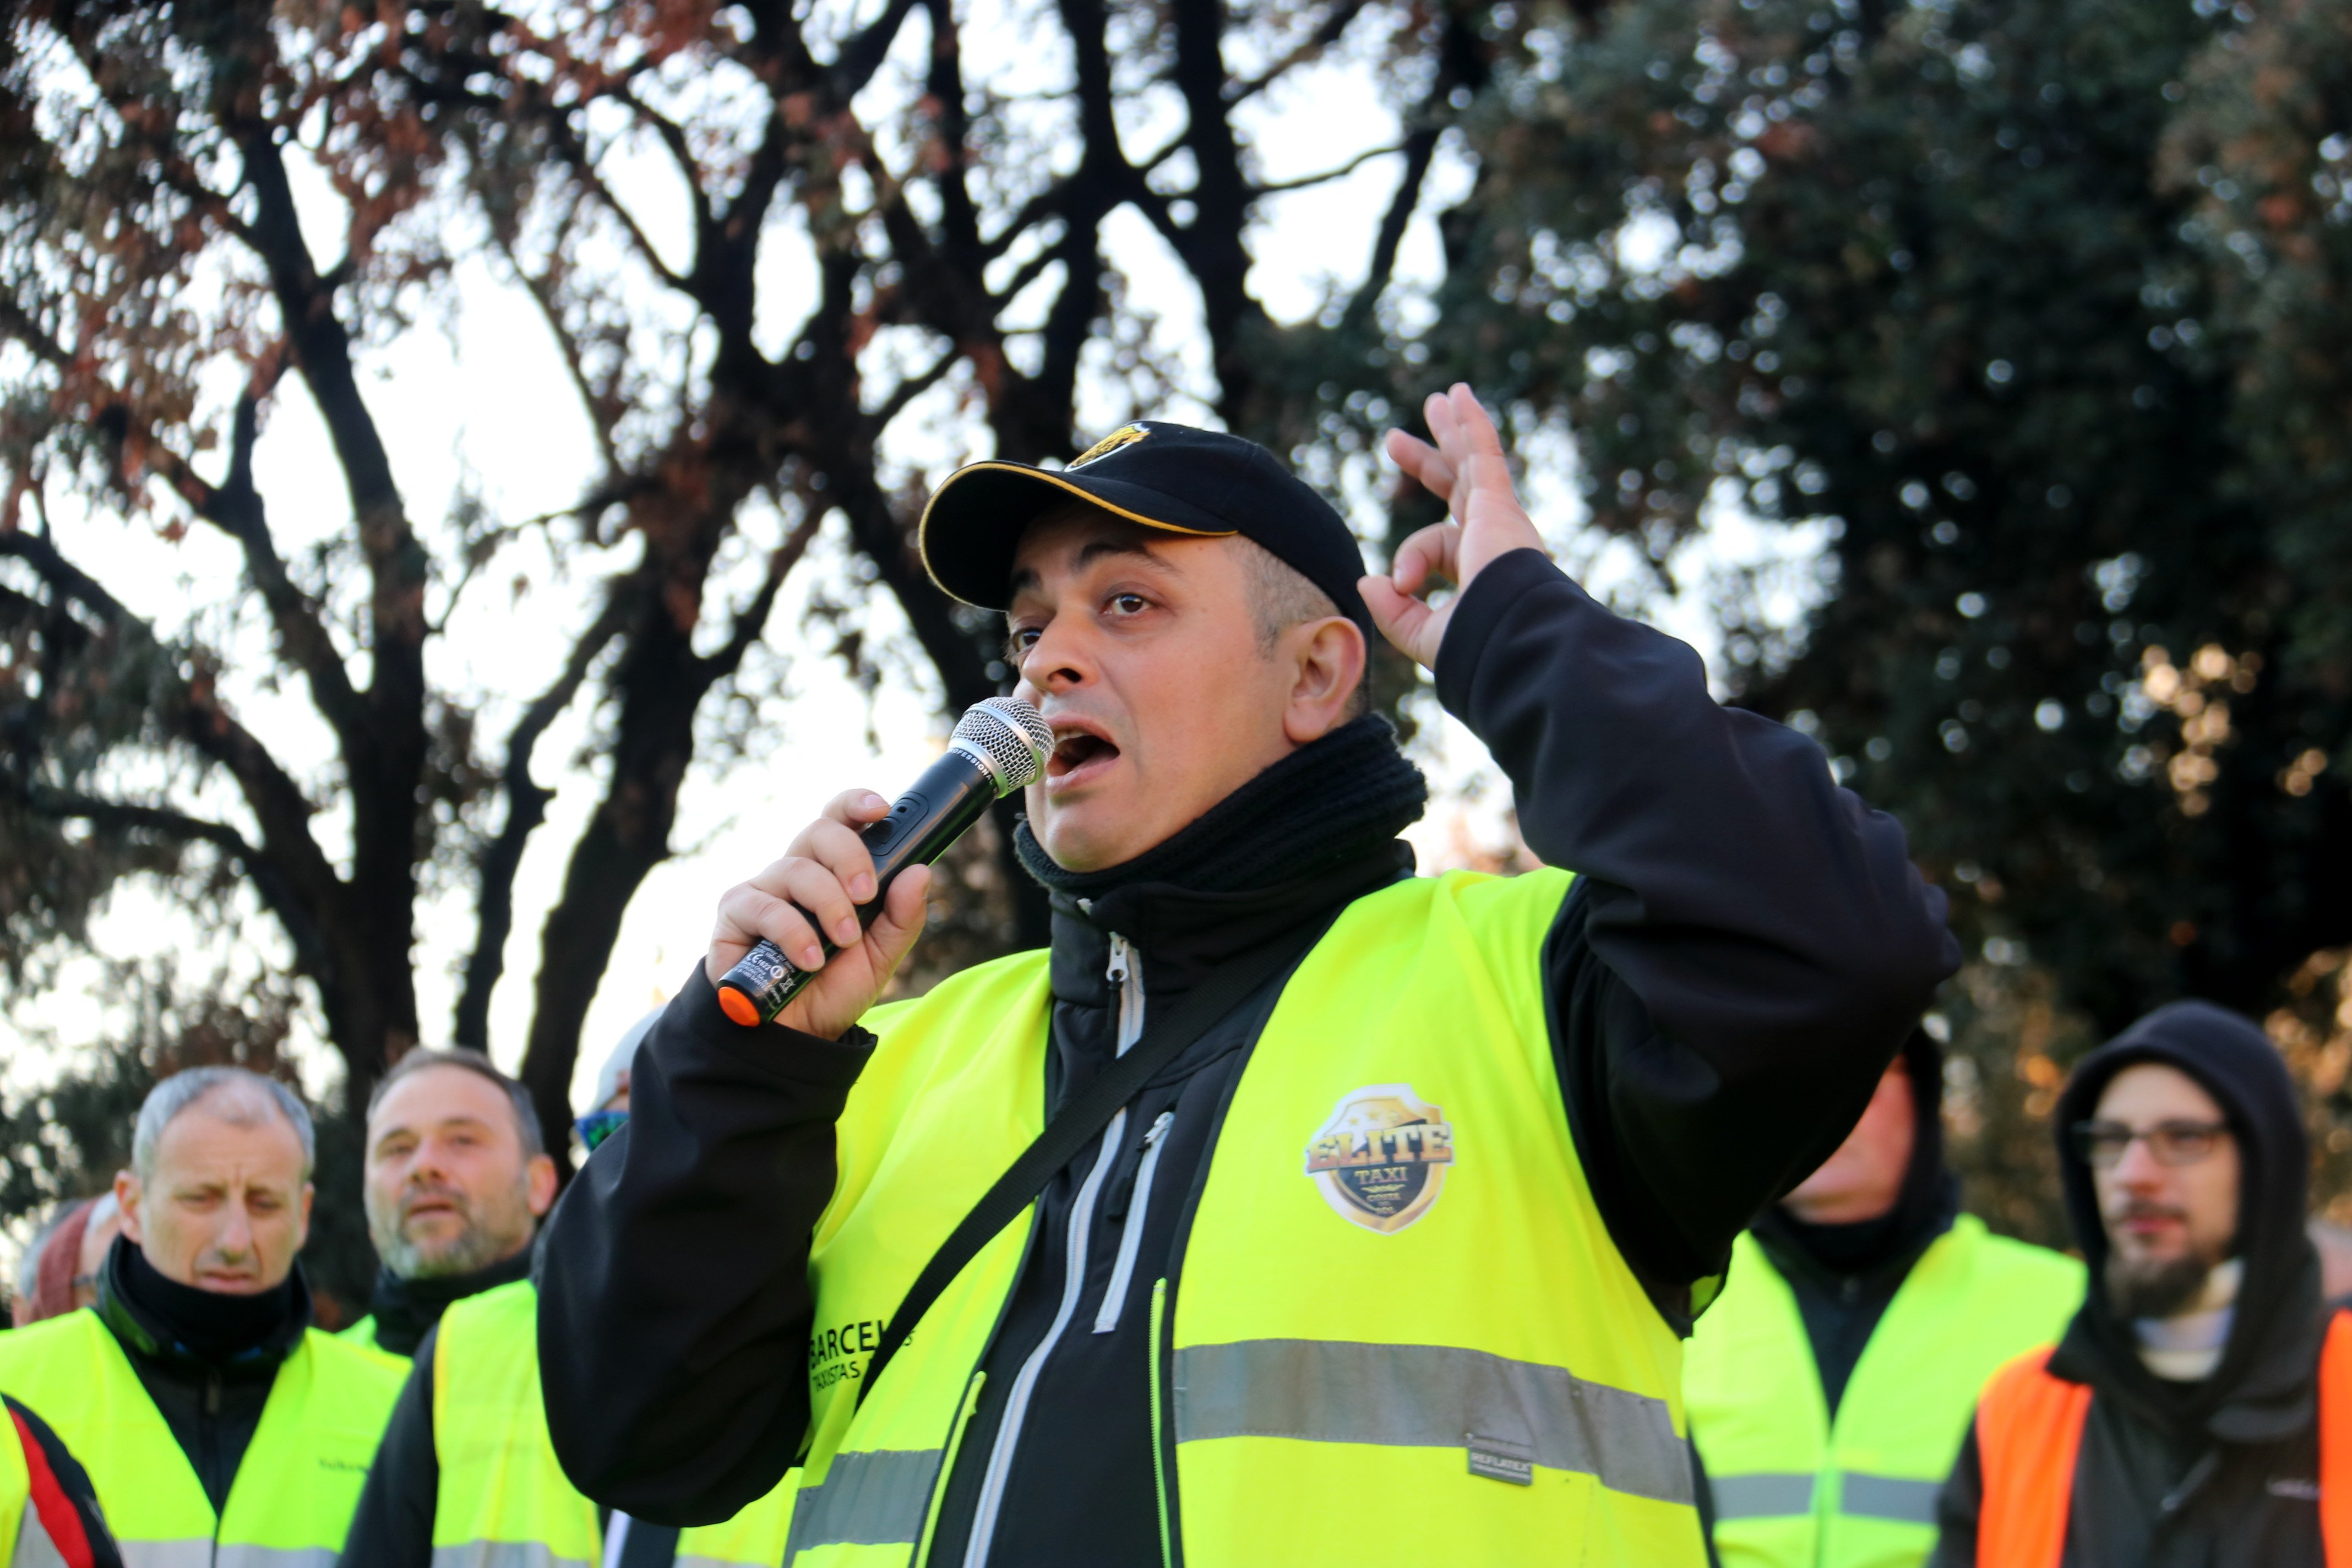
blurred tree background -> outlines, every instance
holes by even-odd
[[[1347,500],[1378,555],[1430,513],[1381,473],[1372,441],[1445,380],[1469,378],[1500,408],[1538,477],[1648,565],[1657,593],[1713,593],[1730,697],[1818,735],[1842,777],[1906,821],[1924,870],[1948,889],[1970,962],[1939,1008],[1972,1201],[2003,1227],[2049,1238],[2046,1109],[2071,1058],[2159,1000],[2202,994],[2263,1018],[2312,1095],[2332,1194],[2352,1178],[2352,464],[2344,437],[2352,404],[2352,0],[2149,5],[2132,0],[1572,0],[1567,4],[1023,3],[989,15],[1024,37],[1021,75],[954,0],[837,5],[211,6],[43,0],[16,9],[0,50],[0,955],[16,995],[39,989],[117,888],[157,889],[201,923],[268,917],[354,1094],[418,1037],[484,1044],[525,847],[548,816],[540,742],[577,704],[596,716],[580,770],[600,795],[543,925],[523,1072],[554,1125],[623,910],[672,844],[681,784],[755,755],[790,647],[815,648],[864,688],[911,681],[950,714],[1003,681],[989,623],[928,587],[908,548],[937,450],[1051,461],[1181,392]],[[460,258],[486,255],[542,316],[601,454],[572,506],[524,519],[471,499],[420,517],[393,482],[369,356],[429,324]],[[143,623],[75,546],[64,502],[231,537],[247,563],[240,598],[183,627]],[[1271,202],[1369,165],[1386,172],[1369,253],[1332,258],[1318,309],[1277,321],[1252,268]],[[436,641],[565,572],[594,587],[534,690],[473,689],[436,677]],[[315,404],[347,489],[324,542],[282,549],[251,477],[257,435],[297,390]],[[1255,106],[1335,65],[1371,83],[1397,135],[1334,144],[1321,174],[1270,179]],[[929,972],[1037,938],[1041,908],[1004,856],[1003,822],[960,851]],[[1728,518],[1822,542],[1800,615],[1776,611],[1761,581],[1691,573]],[[456,900],[478,928],[452,1020],[420,1019],[412,966],[419,914]],[[327,743],[307,762],[221,691],[240,634]],[[1174,258],[1198,341],[1171,347],[1122,224]],[[156,1040],[58,1043],[101,1086],[164,1061]],[[773,614],[793,574],[836,544],[856,572],[793,623]],[[24,1154],[0,1208],[71,1184],[65,1155]],[[1435,216],[1434,269],[1399,269],[1409,229]],[[1383,703],[1411,723],[1410,670],[1386,663]]]
[[[1721,601],[1733,697],[1821,738],[1839,775],[1905,820],[1924,870],[1948,889],[1971,961],[1937,1021],[1951,1037],[1973,1199],[2011,1227],[2055,1238],[2043,1115],[2068,1059],[2162,1000],[2198,994],[2264,1018],[2312,1090],[2333,1192],[2342,1192],[2352,1018],[2342,973],[2352,927],[2352,513],[2346,487],[2347,207],[2339,179],[2352,142],[2352,8],[2337,4],[2146,5],[2131,0],[1653,0],[1595,16],[1530,17],[1472,122],[1478,186],[1448,217],[1452,268],[1435,300],[1432,360],[1515,408],[1522,431],[1568,430],[1596,522],[1638,540],[1662,571],[1680,541],[1732,508],[1770,520],[1832,519],[1815,610],[1775,625],[1733,584]]]
[[[1354,276],[1326,335],[1370,331],[1441,136],[1481,86],[1480,6],[1013,4],[976,51],[952,0],[828,5],[398,5],[34,0],[0,24],[0,978],[16,1000],[42,992],[125,888],[217,939],[267,921],[352,1102],[420,1038],[486,1047],[526,847],[549,817],[542,742],[577,704],[592,715],[572,773],[599,793],[544,919],[520,1070],[551,1132],[565,1127],[583,1024],[633,896],[673,846],[680,788],[759,753],[792,647],[814,648],[864,689],[911,682],[950,715],[1005,683],[998,626],[929,585],[911,545],[940,455],[1058,459],[1102,426],[1161,409],[1182,376],[1218,419],[1257,434],[1316,428],[1280,372],[1286,343],[1251,288],[1249,238],[1264,203],[1389,162],[1396,174],[1368,255],[1327,260]],[[484,258],[553,342],[598,455],[571,505],[510,517],[467,489],[436,518],[403,492],[389,432],[403,389],[369,373],[404,336],[432,330],[467,260]],[[181,1057],[150,1030],[134,1041],[55,1040],[68,1079],[19,1103],[9,1211],[103,1181],[116,1154],[100,1123]],[[1328,163],[1279,182],[1264,175],[1246,127],[1259,101],[1335,61],[1393,106],[1402,138],[1334,149]],[[132,610],[116,565],[76,538],[92,514],[227,538],[243,563],[228,596],[173,625]],[[1010,804],[957,858],[932,969],[1042,939],[1045,901],[1009,855]],[[572,583],[578,607],[554,647],[515,648],[487,687],[450,679],[452,638],[494,639],[525,594]],[[255,453],[289,399],[306,399],[343,495],[265,498]],[[1197,298],[1201,343],[1168,343],[1109,242],[1113,225],[1141,223]],[[476,929],[449,1022],[419,1016],[418,922],[457,912]],[[846,586],[813,588],[797,625],[775,616],[788,580],[819,547],[847,558]],[[904,633],[877,635],[880,602]]]

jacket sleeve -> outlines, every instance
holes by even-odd
[[[587,1497],[656,1524],[720,1522],[775,1487],[803,1444],[808,1420],[807,1342],[814,1305],[807,1272],[811,1234],[835,1188],[835,1123],[872,1047],[860,1030],[835,1043],[772,1025],[751,1029],[727,1020],[700,964],[638,1048],[629,1121],[589,1158],[553,1210],[538,1259],[539,1342],[551,1437],[564,1472]]]
[[[1937,1499],[1938,1542],[1930,1561],[1930,1568],[1976,1568],[1982,1496],[1981,1464],[1975,1426],[1972,1419],[1953,1471]]]
[[[1909,864],[1901,826],[1835,784],[1822,749],[1793,729],[1714,701],[1698,656],[1684,643],[1605,609],[1532,549],[1494,561],[1459,598],[1435,667],[1438,698],[1483,741],[1513,784],[1523,837],[1543,860],[1580,873],[1547,946],[1546,982],[1568,1114],[1595,1199],[1617,1245],[1653,1288],[1683,1286],[1722,1271],[1737,1232],[1835,1149],[1959,951],[1945,926],[1945,900]]]
[[[438,1465],[433,1422],[433,1363],[437,1337],[437,1325],[421,1341],[363,1487],[337,1568],[430,1568],[438,1496]]]

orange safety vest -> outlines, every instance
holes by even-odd
[[[1975,1424],[1982,1485],[1977,1551],[1978,1568],[2059,1568],[2063,1553],[2078,1449],[2094,1392],[2089,1385],[2059,1379],[2045,1370],[2053,1346],[2019,1356],[1993,1376],[1979,1399]],[[2330,1325],[2320,1358],[2318,1393],[2320,1513],[2325,1560],[2330,1568],[2352,1568],[2352,1311],[2338,1311]]]

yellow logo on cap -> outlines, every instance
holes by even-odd
[[[1121,447],[1145,439],[1150,432],[1142,425],[1129,424],[1113,432],[1090,447],[1068,463],[1067,468],[1073,469],[1085,466]]]

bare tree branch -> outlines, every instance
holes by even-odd
[[[1237,105],[1262,91],[1301,65],[1311,62],[1339,39],[1359,15],[1365,9],[1370,0],[1344,0],[1328,14],[1308,37],[1267,68],[1261,75],[1234,83],[1227,96],[1228,104]]]
[[[1407,151],[1412,143],[1408,142],[1378,146],[1360,152],[1339,165],[1321,173],[1289,180],[1255,184],[1252,188],[1254,195],[1260,196],[1302,190],[1346,177],[1367,162]]]
[[[513,883],[530,837],[542,822],[555,792],[537,784],[530,774],[531,755],[544,732],[572,702],[597,658],[622,629],[635,597],[644,592],[641,573],[614,582],[597,619],[574,643],[562,673],[527,708],[509,737],[501,782],[508,800],[508,813],[499,833],[483,850],[478,864],[478,932],[454,1016],[452,1043],[488,1050],[490,998],[504,970],[504,950],[514,921]]]
[[[50,337],[11,295],[0,293],[0,331],[22,343],[38,358],[57,369],[63,370],[70,366],[73,357],[68,350]]]
[[[751,603],[736,615],[728,642],[701,660],[706,687],[734,673],[750,649],[761,638],[782,584],[792,568],[802,559],[816,534],[825,512],[813,506],[771,552],[761,584]]]

